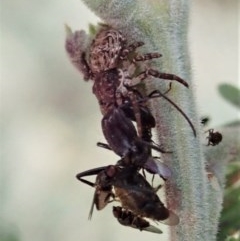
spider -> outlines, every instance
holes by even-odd
[[[161,57],[161,54],[157,53],[149,53],[141,55],[135,52],[136,49],[144,44],[143,42],[135,42],[128,46],[126,39],[121,32],[105,25],[98,33],[93,40],[89,47],[86,46],[88,41],[86,33],[83,31],[77,31],[68,35],[65,46],[67,52],[72,62],[82,73],[85,80],[94,80],[93,91],[98,100],[102,114],[105,115],[114,108],[121,106],[127,101],[132,102],[127,107],[125,104],[125,113],[129,112],[130,107],[133,111],[135,116],[131,115],[131,119],[137,122],[138,136],[143,137],[143,131],[147,132],[146,129],[142,130],[144,123],[141,123],[142,113],[148,108],[145,106],[140,106],[137,99],[139,98],[133,88],[129,86],[135,86],[150,76],[163,79],[174,80],[188,87],[187,82],[175,75],[160,72],[151,68],[146,69],[133,77],[129,76],[134,73],[136,69],[135,63]],[[195,130],[189,119],[184,115],[193,130],[195,136],[196,134]],[[155,127],[155,124],[150,127],[149,128]]]

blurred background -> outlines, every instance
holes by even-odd
[[[140,241],[149,238],[153,241],[158,239],[164,240],[166,232],[161,236],[146,232],[142,232],[119,225],[112,215],[111,205],[101,212],[94,212],[91,222],[87,219],[94,190],[85,185],[80,184],[75,178],[76,173],[93,167],[107,165],[118,158],[109,151],[96,147],[95,142],[104,141],[100,126],[101,115],[95,98],[91,93],[92,84],[83,82],[80,75],[70,63],[64,51],[64,43],[65,37],[64,24],[67,23],[73,30],[80,29],[88,30],[88,23],[97,23],[98,19],[79,0],[59,1],[1,0],[1,37],[0,41],[1,113],[0,208],[0,241],[36,241],[49,240],[53,241],[88,240],[113,240],[118,241],[133,237]],[[238,112],[218,95],[217,85],[224,82],[239,86],[238,77],[238,0],[195,0],[191,9],[189,39],[196,96],[201,116],[211,116],[211,126],[216,127],[236,119]],[[165,225],[158,224],[162,230],[166,230]]]

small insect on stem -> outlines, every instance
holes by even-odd
[[[201,118],[201,123],[204,127],[205,126],[209,123],[210,119],[209,117],[205,117]]]
[[[207,146],[212,145],[210,146],[215,146],[219,144],[222,141],[223,137],[221,133],[219,132],[214,132],[214,129],[209,129],[209,130],[204,133],[208,133],[207,132],[210,134],[206,137],[208,139],[208,143]]]

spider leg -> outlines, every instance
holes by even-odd
[[[176,75],[172,74],[164,73],[158,71],[150,68],[142,72],[134,78],[132,79],[131,84],[132,85],[136,85],[140,83],[144,80],[150,76],[161,79],[167,80],[171,80],[176,81],[180,83],[186,87],[188,88],[188,84],[187,82]]]
[[[127,55],[132,52],[133,52],[139,47],[144,45],[144,43],[140,41],[139,42],[135,42],[125,48],[123,48],[119,57],[121,59],[126,59]]]
[[[148,53],[141,55],[136,55],[132,60],[133,63],[137,62],[150,60],[156,58],[160,58],[162,55],[161,54],[156,52],[157,53]]]
[[[86,49],[85,44],[87,40],[87,34],[83,31],[78,31],[72,32],[70,28],[68,27],[66,28],[68,33],[67,38],[65,44],[65,48],[68,55],[71,61],[76,68],[83,74],[84,78],[84,80],[88,80],[92,78],[93,76],[91,69],[86,59],[86,52],[85,54]]]

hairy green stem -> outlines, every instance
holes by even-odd
[[[197,137],[195,137],[189,125],[179,112],[163,99],[155,100],[151,102],[152,111],[156,117],[158,141],[162,145],[173,153],[169,154],[164,154],[162,157],[164,161],[171,169],[173,173],[172,178],[166,182],[166,196],[168,207],[179,215],[180,219],[180,224],[175,227],[170,227],[170,239],[176,241],[190,241],[215,240],[217,231],[219,214],[221,209],[222,199],[222,189],[214,188],[208,178],[206,170],[206,162],[203,153],[198,115],[196,109],[195,99],[193,91],[194,87],[191,81],[191,69],[187,41],[189,2],[186,0],[150,0],[146,1],[140,0],[83,0],[89,7],[93,11],[107,24],[122,31],[126,35],[130,42],[134,40],[145,42],[145,52],[159,52],[164,56],[159,60],[154,61],[153,67],[167,73],[174,73],[187,81],[190,87],[188,89],[178,83],[174,83],[171,90],[168,95],[189,117],[194,124],[197,131]],[[146,82],[146,88],[148,91],[158,89],[164,92],[168,87],[168,81],[154,79]]]

